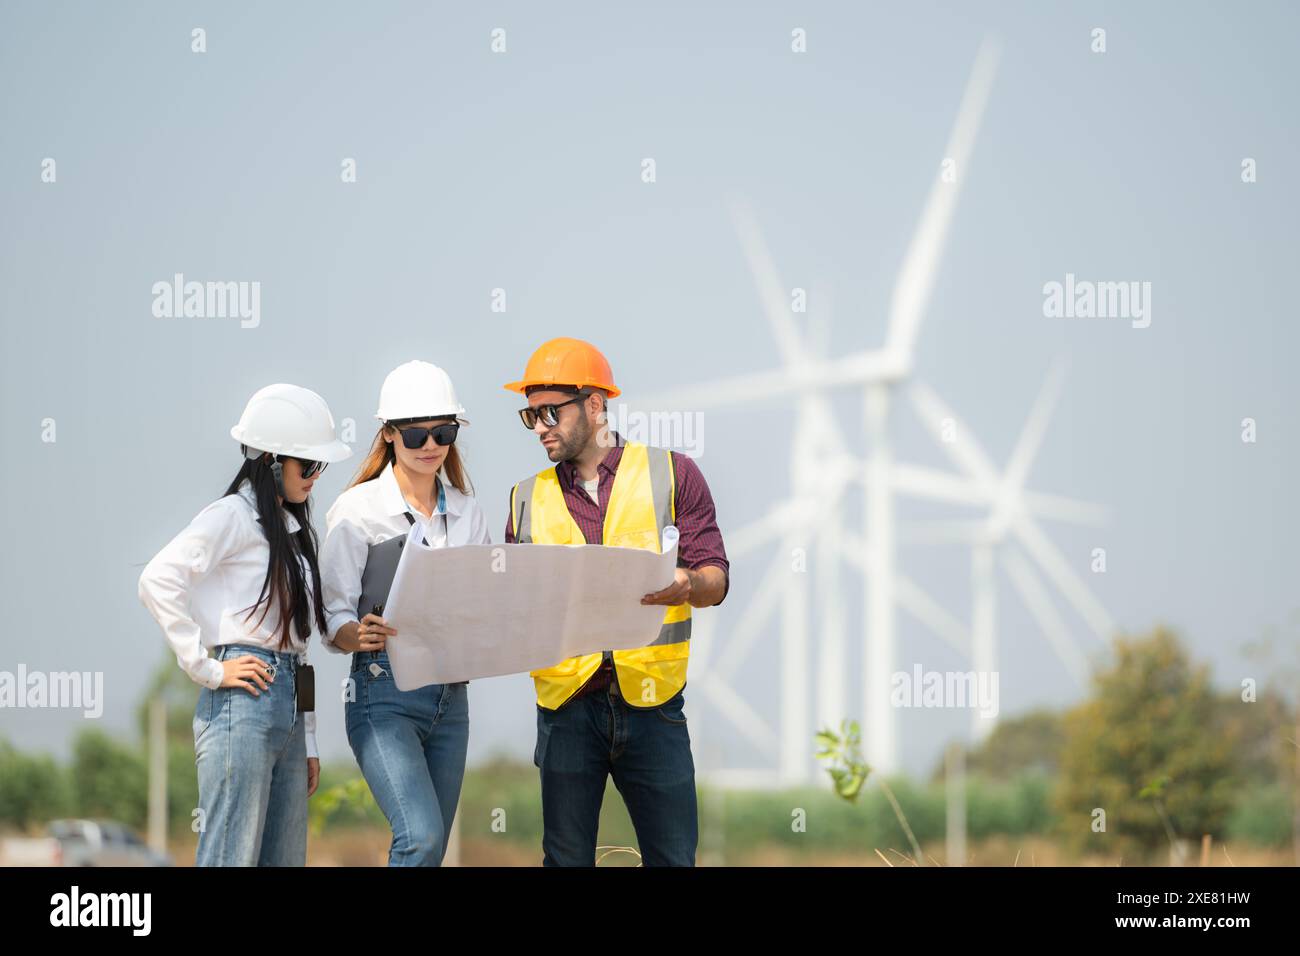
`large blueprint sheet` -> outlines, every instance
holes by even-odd
[[[664,529],[662,554],[643,549],[589,545],[508,544],[431,548],[423,543],[423,524],[416,522],[406,540],[383,615],[397,633],[386,641],[395,683],[399,690],[547,668],[575,655],[648,646],[658,636],[666,606],[639,604],[642,596],[665,588],[675,579],[678,533],[674,527]]]

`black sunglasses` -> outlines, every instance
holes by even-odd
[[[568,405],[583,401],[590,393],[579,395],[565,402],[544,404],[539,406],[520,409],[519,414],[525,428],[532,431],[539,419],[548,427],[555,427],[558,423],[558,409]]]
[[[322,473],[326,468],[328,463],[322,461],[318,461],[302,458],[295,456],[286,456],[282,455],[277,457],[281,460],[285,458],[291,458],[299,463],[301,471],[301,479],[308,480]]]
[[[458,433],[459,423],[449,422],[430,427],[414,426],[403,426],[398,428],[405,448],[412,450],[421,449],[425,444],[430,435],[438,446],[447,446],[454,443]]]

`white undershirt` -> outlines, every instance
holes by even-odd
[[[589,481],[582,481],[584,489],[594,503],[599,504],[598,494],[599,480],[599,475]]]

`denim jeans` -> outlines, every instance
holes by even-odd
[[[196,859],[197,866],[305,866],[307,821],[307,758],[302,716],[296,712],[295,654],[270,651],[261,647],[231,644],[215,648],[214,658],[224,661],[250,653],[273,666],[275,679],[257,696],[242,688],[201,689],[193,721],[201,819]]]
[[[682,692],[657,708],[631,708],[622,700],[615,682],[605,689],[584,694],[553,711],[537,706],[538,733],[534,759],[541,776],[544,866],[594,866],[599,815],[608,776],[612,775],[634,825],[644,866],[694,866],[698,833],[694,770]]]
[[[389,866],[439,866],[443,859],[462,785],[468,740],[468,692],[466,683],[430,685],[410,691],[397,690],[386,651],[354,653],[351,676],[355,684],[355,696],[346,704],[346,726],[349,743],[366,780],[393,833],[389,856]]]

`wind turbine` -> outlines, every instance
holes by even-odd
[[[864,565],[866,640],[862,677],[864,748],[868,760],[883,774],[897,770],[897,737],[894,711],[890,704],[889,681],[894,668],[897,577],[894,566],[896,544],[893,523],[895,474],[888,429],[893,392],[911,372],[916,339],[931,293],[968,160],[988,98],[998,58],[996,43],[986,39],[976,57],[944,155],[958,174],[951,183],[936,175],[916,233],[906,251],[890,302],[886,346],[833,360],[789,359],[799,349],[779,283],[767,281],[768,269],[759,279],[770,323],[774,321],[771,302],[780,301],[774,331],[787,363],[782,369],[734,378],[729,381],[671,393],[655,402],[693,408],[761,400],[792,392],[804,394],[842,385],[862,386],[867,443],[871,450],[866,469],[863,539],[867,549]]]
[[[1051,368],[1003,472],[999,476],[971,430],[961,423],[933,392],[918,385],[911,394],[922,421],[935,437],[945,422],[951,430],[938,441],[970,479],[992,491],[988,517],[976,522],[943,522],[931,524],[911,533],[912,540],[961,541],[972,548],[972,661],[978,673],[998,670],[995,565],[999,559],[1020,597],[1078,686],[1086,684],[1087,662],[1069,635],[1036,571],[1008,541],[1016,522],[1032,522],[1032,510],[1025,501],[1025,482],[1061,392],[1064,375],[1059,361]],[[1103,640],[1114,628],[1109,616],[1046,539],[1029,528],[1028,540],[1061,591]],[[1104,510],[1080,503],[1056,502],[1055,517],[1087,524],[1103,519]],[[972,721],[976,740],[989,734],[995,723],[976,714]]]

